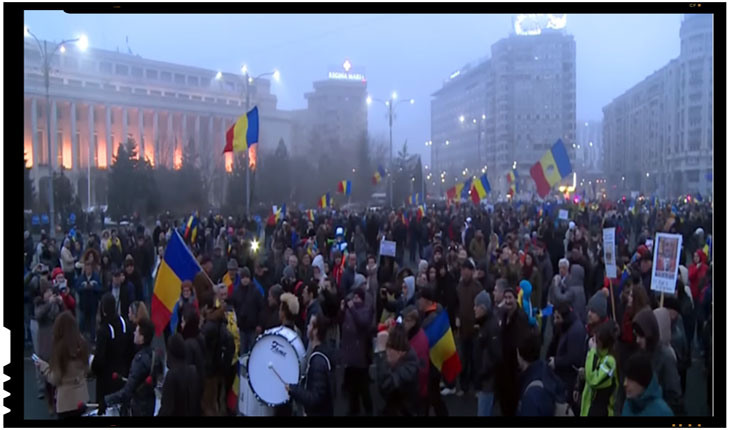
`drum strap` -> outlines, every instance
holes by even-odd
[[[308,361],[307,374],[310,366],[312,358],[317,355],[322,356],[326,361],[328,368],[329,372],[330,371],[332,370],[330,361],[328,357],[324,354],[318,351],[316,351],[311,354]]]
[[[111,336],[112,341],[115,337],[115,332],[112,325],[110,324],[108,324],[109,330],[110,328]]]

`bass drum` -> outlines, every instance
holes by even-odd
[[[248,361],[249,355],[244,356],[239,358],[239,394],[238,405],[239,413],[244,416],[274,416],[274,409],[266,405],[259,400],[254,393],[249,383],[248,374],[246,366]]]
[[[267,330],[258,337],[252,348],[247,365],[248,376],[251,388],[257,397],[268,406],[272,407],[284,404],[289,400],[289,395],[285,388],[284,383],[291,385],[298,384],[304,372],[306,353],[303,343],[296,331],[284,326],[280,326]]]

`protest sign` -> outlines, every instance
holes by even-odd
[[[381,256],[388,256],[395,257],[396,253],[396,242],[392,241],[382,240],[380,243],[380,248],[379,252]]]
[[[656,233],[656,237],[654,242],[656,246],[653,263],[652,270],[651,290],[657,291],[670,294],[674,294],[676,284],[682,241],[682,236],[680,235],[661,233]]]
[[[603,247],[605,268],[606,276],[609,278],[616,278],[617,269],[615,256],[615,228],[603,228]]]
[[[564,209],[560,209],[558,218],[562,220],[568,220],[568,210]]]

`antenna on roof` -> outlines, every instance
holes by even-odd
[[[133,53],[129,45],[128,36],[125,36],[125,42],[127,47],[128,53],[128,54],[133,55]]]

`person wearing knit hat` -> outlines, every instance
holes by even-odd
[[[428,268],[428,262],[425,260],[420,260],[419,264],[418,265],[418,274],[425,273],[427,273],[426,272]]]
[[[624,387],[626,394],[626,400],[623,407],[621,416],[673,416],[674,414],[662,397],[662,390],[657,381],[657,379],[654,375],[651,357],[644,353],[639,352],[632,355],[628,360],[625,366],[625,372]]]
[[[607,319],[608,313],[608,307],[606,294],[601,290],[599,290],[591,297],[586,306],[587,310],[587,316],[586,321],[590,332],[592,333],[594,328],[597,328],[600,323]]]
[[[478,313],[476,308],[480,306],[485,313],[491,311],[492,306],[491,299],[489,295],[486,291],[482,291],[474,298],[475,313]]]

